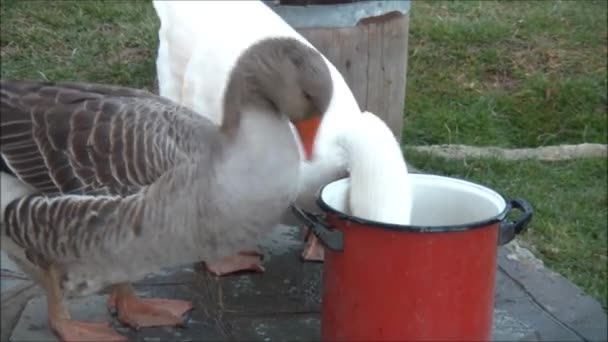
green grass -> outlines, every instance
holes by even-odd
[[[606,118],[607,96],[607,1],[429,1],[415,1],[412,6],[410,27],[408,73],[404,138],[408,144],[445,144],[494,145],[506,147],[530,147],[563,143],[607,142]]]
[[[411,12],[404,143],[408,144],[429,144],[454,143],[510,147],[537,146],[562,143],[607,142],[606,107],[607,2],[603,1],[487,1],[431,2],[415,1]],[[2,0],[0,28],[1,78],[21,79],[76,80],[118,84],[151,89],[154,82],[158,21],[149,1],[53,1]],[[522,196],[533,203],[536,213],[529,232],[523,237],[548,265],[574,281],[607,306],[606,160],[596,159],[554,163],[497,161],[493,159],[450,161],[407,150],[406,157],[417,167],[438,173],[463,177],[485,184],[511,196]]]
[[[113,1],[109,2],[91,1],[15,1],[2,0],[1,5],[2,16],[0,41],[2,61],[1,78],[11,78],[45,80],[74,80],[116,84],[151,89],[156,76],[155,65],[159,23],[150,1]]]

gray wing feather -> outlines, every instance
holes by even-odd
[[[60,196],[32,195],[23,197],[10,203],[5,212],[4,234],[25,250],[35,264],[47,263],[51,261],[60,262],[67,262],[116,252],[141,233],[144,206],[143,195],[139,193],[125,197],[111,196],[63,195]]]
[[[146,92],[128,88],[95,84],[3,81],[1,83],[1,111],[0,134],[1,152],[7,164],[21,180],[43,192],[82,193],[102,189],[111,194],[124,194],[131,193],[153,182],[165,172],[187,158],[190,151],[198,143],[187,137],[211,135],[217,128],[207,119],[166,99]]]

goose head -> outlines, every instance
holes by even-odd
[[[329,105],[332,95],[332,81],[330,72],[321,54],[303,43],[291,38],[273,38],[263,40],[253,45],[243,52],[231,73],[224,98],[224,114],[222,127],[230,127],[237,126],[242,111],[252,107],[279,115],[285,115],[295,127],[303,147],[306,159],[311,160],[314,146],[314,142],[321,120]]]

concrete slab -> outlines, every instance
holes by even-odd
[[[196,309],[190,314],[187,328],[170,328],[144,329],[137,332],[122,326],[106,312],[105,297],[101,295],[69,301],[70,308],[75,319],[110,319],[116,329],[134,341],[226,341],[237,340],[260,341],[292,340],[311,341],[319,340],[322,263],[301,263],[299,256],[302,246],[302,233],[296,227],[284,227],[274,231],[261,245],[265,252],[266,274],[242,274],[221,278],[215,277],[203,271],[199,264],[158,272],[137,283],[136,288],[139,295],[192,300]],[[499,251],[493,339],[499,341],[606,341],[606,316],[597,302],[585,295],[576,287],[560,276],[544,268],[538,260],[531,259],[518,247],[509,246]],[[42,295],[28,301],[11,335],[11,341],[57,341],[46,325],[46,304]]]
[[[0,250],[0,262],[1,268],[3,271],[8,270],[6,271],[11,271],[17,273],[24,274],[21,271],[12,259],[2,250],[1,252]]]
[[[186,340],[207,341],[228,341],[232,340],[263,341],[282,341],[286,340],[319,341],[320,312],[286,312],[268,313],[233,311],[227,308],[224,315],[213,316],[208,308],[199,308],[189,316],[187,328],[165,328],[147,329],[137,332],[122,326],[115,318],[110,316],[105,307],[106,296],[97,295],[70,301],[69,308],[73,316],[83,320],[110,321],[117,331],[128,336],[132,341],[152,341],[156,339],[163,341],[182,341]],[[39,296],[29,301],[20,318],[9,341],[59,341],[47,327],[46,302],[44,296]],[[504,309],[495,309],[494,341],[537,341],[535,331],[531,325],[520,320]],[[149,291],[139,291],[142,296],[149,295]],[[153,291],[157,293],[165,291]]]
[[[608,319],[604,310],[599,302],[587,294],[581,289],[557,273],[543,266],[541,261],[533,257],[528,251],[518,253],[516,249],[520,248],[516,241],[500,249],[498,255],[499,260],[498,265],[500,273],[505,274],[518,288],[517,292],[526,296],[531,303],[539,308],[544,315],[560,326],[563,331],[568,331],[568,335],[562,336],[576,336],[575,340],[588,341],[608,341]],[[551,339],[549,335],[542,335],[543,340],[559,340],[559,338]],[[523,256],[515,259],[513,255]],[[549,334],[549,330],[544,333]],[[569,338],[565,340],[574,340]]]
[[[0,276],[2,280],[0,283],[0,290],[2,294],[7,293],[17,288],[32,283],[29,279],[8,256],[4,251],[1,251],[0,256]]]

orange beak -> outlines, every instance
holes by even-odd
[[[315,116],[309,119],[300,121],[294,124],[302,142],[306,160],[311,160],[312,158],[314,147],[314,143],[317,133],[321,121],[319,116]]]

